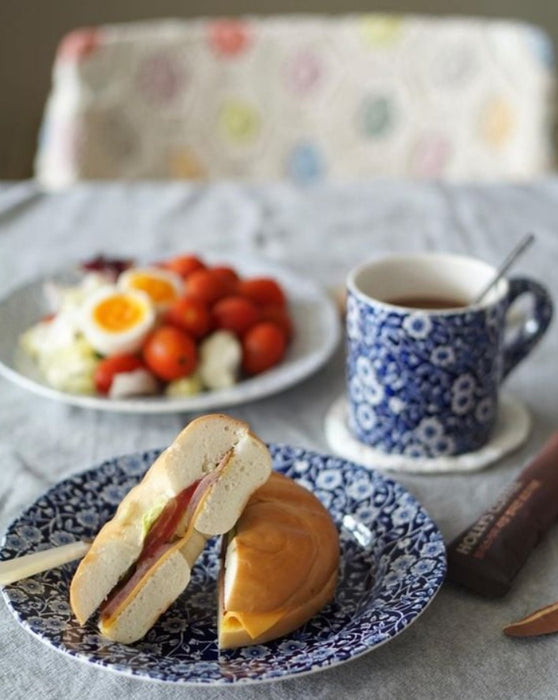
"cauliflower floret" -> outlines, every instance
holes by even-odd
[[[38,365],[48,383],[58,390],[74,393],[85,394],[95,394],[94,373],[100,361],[98,356],[85,339],[79,335],[71,344],[44,352],[36,358]]]
[[[234,385],[237,381],[242,359],[242,346],[234,334],[228,331],[221,330],[213,333],[202,342],[199,349],[200,364],[199,371],[204,386],[208,389],[212,390],[228,388]]]
[[[44,355],[50,354],[59,350],[70,346],[76,341],[78,334],[74,324],[64,315],[60,314],[48,321],[42,321],[32,326],[20,336],[20,344],[24,351],[37,361]]]

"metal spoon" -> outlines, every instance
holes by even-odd
[[[529,246],[534,242],[535,238],[534,233],[529,233],[518,243],[508,255],[497,270],[495,275],[492,279],[475,298],[471,304],[476,306],[484,297],[504,275],[507,271],[520,255],[522,255]]]

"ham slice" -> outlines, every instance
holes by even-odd
[[[211,488],[227,465],[233,453],[232,449],[226,453],[217,467],[200,480],[195,482],[168,502],[149,531],[145,539],[142,551],[136,562],[129,572],[109,595],[100,608],[101,617],[106,621],[117,613],[119,609],[145,576],[156,566],[166,554],[176,547],[177,543],[188,538],[190,527],[198,508]],[[181,538],[174,538],[177,533],[185,533]]]

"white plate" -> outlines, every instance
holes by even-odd
[[[171,397],[161,396],[120,399],[74,394],[60,391],[48,385],[33,362],[19,347],[19,337],[27,329],[50,311],[44,293],[45,278],[37,280],[14,291],[0,303],[0,374],[22,387],[42,396],[75,405],[99,410],[138,413],[162,413],[203,411],[247,402],[279,392],[303,380],[318,370],[334,352],[340,337],[340,322],[333,302],[326,292],[309,279],[305,279],[287,269],[262,260],[232,259],[228,256],[218,262],[232,265],[244,276],[271,276],[278,280],[286,291],[295,329],[294,338],[282,363],[258,376],[244,380],[229,389],[206,392],[190,397]],[[75,272],[67,270],[47,278],[61,282],[76,281]]]

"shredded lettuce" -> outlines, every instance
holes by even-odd
[[[143,514],[142,519],[142,539],[144,540],[153,525],[163,510],[166,503],[163,499],[154,506],[150,510]]]

